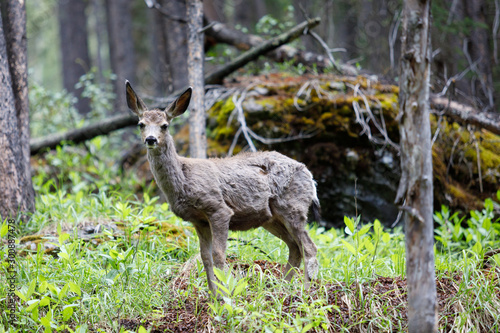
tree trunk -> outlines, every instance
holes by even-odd
[[[26,19],[24,2],[10,0],[1,2],[0,13],[0,101],[0,150],[2,154],[0,161],[0,214],[2,218],[19,216],[24,220],[28,217],[24,214],[34,212],[35,208],[34,190],[31,179],[29,140],[30,141],[27,75],[27,56]]]
[[[490,110],[494,109],[492,69],[491,64],[489,32],[487,28],[486,15],[486,4],[484,0],[464,0],[463,3],[466,16],[474,21],[473,27],[469,33],[469,37],[467,41],[467,48],[470,58],[470,64],[478,63],[471,68],[475,71],[478,77],[471,80],[477,80],[476,89],[471,89],[471,93],[484,104],[484,109]]]
[[[266,8],[264,0],[255,0],[251,1],[245,0],[234,1],[234,19],[233,26],[238,24],[246,28],[250,31],[255,31],[255,26],[259,19],[266,14]]]
[[[157,96],[161,96],[168,92],[171,85],[170,67],[168,62],[168,58],[165,22],[164,16],[160,11],[153,9],[148,12],[148,16],[151,20],[153,27],[150,38],[151,38],[151,42],[150,61],[153,79],[154,81],[154,90]]]
[[[189,120],[190,140],[190,156],[196,158],[206,158],[207,142],[205,130],[206,130],[206,119],[204,103],[205,90],[204,85],[204,35],[201,31],[203,24],[203,4],[201,0],[187,0],[187,11],[189,35],[188,40],[188,63],[189,83],[193,88],[193,95],[191,103]]]
[[[203,7],[204,15],[211,21],[218,21],[222,22],[226,21],[224,11],[224,0],[204,0],[203,3]]]
[[[107,31],[105,20],[103,0],[92,0],[92,15],[94,16],[95,22],[96,46],[97,47],[96,52],[97,78],[98,82],[102,85],[105,81],[103,74],[106,69],[104,68],[109,68],[109,66],[105,66],[104,61],[103,54],[103,50],[106,46],[105,39],[106,41],[105,35]]]
[[[298,24],[303,21],[308,19],[308,18],[313,16],[314,1],[308,0],[294,0],[292,1],[294,8],[294,14],[297,25]],[[318,50],[317,43],[309,36],[301,41],[305,48],[307,50],[311,52],[317,52]]]
[[[430,35],[430,0],[406,0],[403,19],[402,53],[400,69],[400,92],[399,96],[400,110],[399,118],[402,174],[397,194],[396,201],[402,203],[402,209],[405,213],[406,251],[406,270],[408,286],[408,314],[409,332],[437,332],[437,315],[433,241],[433,199],[432,152],[429,110],[429,87],[431,52]]]
[[[188,49],[187,40],[188,32],[186,24],[164,16],[164,30],[166,41],[167,61],[169,66],[172,85],[170,92],[186,86],[188,83],[188,74],[187,67]],[[162,11],[169,13],[172,17],[179,18],[186,18],[186,1],[170,1],[164,0],[162,1],[158,1],[162,6]]]
[[[59,22],[60,44],[62,64],[63,87],[69,92],[79,99],[76,107],[82,115],[87,115],[91,109],[89,99],[81,97],[82,88],[76,90],[75,86],[78,82],[81,76],[87,73],[91,67],[87,39],[88,35],[86,26],[87,22],[85,13],[86,5],[86,1],[82,0],[67,0],[63,1],[59,1]]]
[[[130,8],[131,2],[128,0],[106,0],[106,7],[110,61],[112,71],[116,76],[114,83],[114,91],[116,95],[114,106],[114,113],[118,114],[128,110],[125,98],[122,97],[123,87],[125,80],[135,81],[135,66],[134,45],[132,35],[132,21]]]

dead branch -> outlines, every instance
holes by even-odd
[[[265,39],[257,35],[247,34],[232,28],[222,23],[213,21],[209,24],[212,26],[205,31],[206,36],[220,43],[231,45],[241,50],[248,50],[253,47],[260,45],[266,41]],[[277,62],[281,62],[294,60],[307,66],[316,66],[321,70],[330,66],[330,59],[320,54],[307,51],[303,51],[288,45],[284,45],[266,54],[267,57]],[[345,64],[340,64],[338,69],[344,74],[351,75],[356,75],[358,72],[355,67]],[[207,24],[208,20],[204,23]]]
[[[93,138],[100,135],[105,135],[116,130],[129,126],[137,124],[138,118],[134,115],[126,113],[128,114],[115,116],[81,128],[62,133],[58,133],[39,138],[31,139],[30,144],[31,155],[34,155],[46,149],[53,149],[65,141],[70,141],[75,143],[79,143]]]
[[[297,38],[304,33],[305,30],[312,29],[320,23],[320,18],[315,18],[303,22],[286,32],[279,35],[256,46],[250,50],[242,54],[225,66],[224,65],[225,70],[220,69],[207,75],[206,81],[210,83],[222,83],[222,79],[237,69],[242,67],[260,56],[265,54]]]
[[[340,66],[335,60],[332,54],[333,52],[337,51],[341,51],[345,52],[346,50],[342,48],[340,49],[335,49],[329,48],[329,47],[326,43],[319,35],[312,31],[309,31],[308,34],[312,36],[314,39],[318,41],[323,48],[327,54],[331,64],[337,73],[342,74],[344,74],[344,72]]]
[[[257,151],[252,139],[252,138],[262,143],[267,145],[286,142],[313,137],[317,134],[317,132],[307,133],[300,133],[297,135],[278,138],[267,138],[257,134],[247,126],[243,108],[243,103],[249,91],[253,89],[254,85],[251,85],[239,93],[237,92],[233,94],[232,100],[235,106],[235,107],[228,120],[228,126],[229,126],[235,112],[237,115],[237,119],[240,125],[234,137],[229,150],[227,156],[232,156],[235,146],[240,135],[243,134],[251,151],[253,152]]]

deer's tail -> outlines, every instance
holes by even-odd
[[[314,220],[317,224],[318,223],[321,221],[321,209],[319,201],[316,195],[313,199],[312,204],[312,209]]]

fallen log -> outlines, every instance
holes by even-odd
[[[215,21],[209,22],[205,20],[206,29],[205,34],[207,38],[211,38],[214,42],[227,44],[235,47],[240,50],[247,50],[260,45],[265,42],[265,39],[259,36],[251,34],[247,34],[232,28],[223,23]],[[331,66],[329,58],[314,52],[300,50],[289,45],[283,45],[266,54],[266,56],[276,62],[294,61],[297,63],[301,63],[307,66],[315,66],[320,70]],[[339,64],[338,66],[342,74],[351,75],[356,75],[357,71],[355,67],[345,64]]]
[[[100,135],[105,135],[113,131],[132,125],[137,124],[137,117],[124,110],[124,114],[105,119],[81,128],[62,133],[58,133],[39,138],[30,139],[30,145],[31,155],[34,155],[46,149],[53,149],[64,141],[70,141],[74,143],[79,143],[93,138]],[[214,84],[221,83],[225,77],[262,55],[275,49],[297,38],[304,33],[305,29],[312,29],[320,23],[320,18],[315,18],[303,22],[286,32],[278,36],[266,41],[242,54],[226,65],[206,75],[204,79],[206,84]],[[188,88],[184,87],[176,91],[170,96],[172,99]],[[167,105],[155,106],[164,109]]]
[[[474,125],[474,126],[485,129],[495,134],[500,135],[500,114],[491,112],[482,112],[470,106],[466,105],[447,99],[448,98],[433,96],[430,100],[430,104],[432,109],[437,111],[448,117],[457,123]]]
[[[124,114],[108,118],[87,126],[66,132],[53,134],[39,138],[30,139],[30,145],[31,155],[34,155],[46,149],[53,149],[65,141],[70,141],[75,143],[79,143],[93,138],[100,135],[104,135],[119,129],[129,126],[138,124],[138,117],[128,112]]]

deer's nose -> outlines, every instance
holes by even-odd
[[[156,145],[158,142],[156,138],[152,136],[148,136],[145,140],[145,143],[148,145]]]

